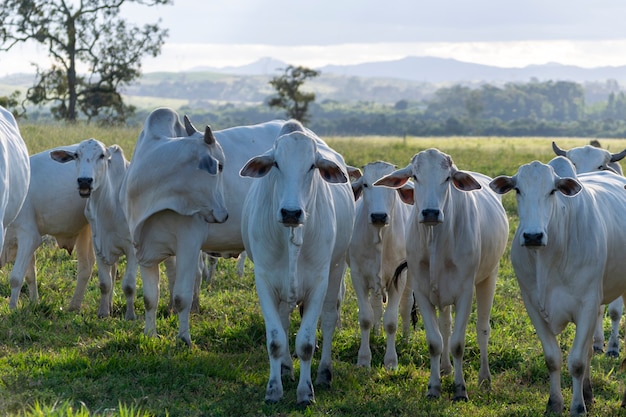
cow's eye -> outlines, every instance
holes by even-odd
[[[275,162],[272,164],[278,169],[280,169],[278,164],[279,163]]]
[[[514,189],[517,195],[521,194],[520,193],[520,190],[516,187]]]
[[[363,188],[368,188],[368,184],[364,183],[363,186]]]
[[[100,159],[104,159],[105,157],[104,153],[103,155],[102,153],[99,158]]]
[[[550,191],[549,195],[554,195],[555,194],[557,190],[555,189],[554,189]]]
[[[221,162],[220,164],[219,162],[218,167],[219,172],[222,172],[224,168],[223,164]]]

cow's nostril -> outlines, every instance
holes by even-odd
[[[371,222],[374,224],[387,224],[388,220],[388,216],[387,213],[371,213],[370,216]]]
[[[93,180],[92,178],[85,177],[81,177],[77,179],[77,180],[79,187],[91,187]]]
[[[294,209],[296,210],[288,209],[284,209],[284,208],[280,210],[282,222],[288,225],[294,225],[302,223],[302,213],[303,213],[301,209]]]

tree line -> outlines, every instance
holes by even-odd
[[[592,104],[586,105],[584,87],[578,83],[562,81],[532,81],[527,83],[512,83],[501,86],[486,84],[476,88],[458,85],[438,89],[429,99],[417,100],[400,100],[391,105],[368,101],[350,103],[328,100],[310,102],[308,106],[309,127],[321,135],[356,135],[469,136],[473,135],[484,136],[626,137],[626,94],[622,91],[610,92],[605,101],[597,100]],[[213,104],[207,100],[199,100],[179,110],[211,124],[216,129],[235,125],[257,123],[272,119],[289,117],[288,113],[279,109],[269,107],[267,102],[255,105]],[[139,112],[136,116],[143,117],[145,113]]]

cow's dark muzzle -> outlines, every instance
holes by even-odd
[[[81,197],[86,198],[90,196],[92,190],[93,178],[81,177],[77,179],[78,186],[78,190]]]

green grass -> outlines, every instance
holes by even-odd
[[[286,381],[284,400],[269,406],[263,401],[269,370],[263,321],[254,288],[253,265],[247,262],[244,278],[237,278],[234,260],[221,260],[215,281],[203,285],[200,299],[202,312],[191,317],[191,349],[176,340],[178,320],[167,312],[167,285],[163,279],[157,326],[160,338],[143,337],[143,304],[140,280],[136,304],[139,320],[131,322],[123,320],[124,296],[117,282],[112,318],[96,319],[99,291],[95,272],[79,314],[66,311],[74,288],[76,263],[73,257],[48,242],[37,251],[40,303],[30,304],[25,287],[17,311],[8,310],[10,265],[0,270],[0,364],[0,414],[26,416],[368,416],[529,416],[543,415],[548,397],[548,377],[540,344],[525,311],[507,252],[502,259],[492,317],[492,331],[489,349],[492,380],[490,391],[477,385],[479,354],[472,315],[468,329],[464,367],[470,402],[452,403],[452,378],[443,379],[444,394],[437,400],[426,399],[430,359],[421,322],[408,338],[400,338],[398,345],[399,370],[391,372],[383,369],[384,337],[372,337],[372,369],[355,367],[360,338],[356,299],[347,273],[347,292],[342,311],[342,328],[337,331],[333,342],[334,378],[331,389],[316,388],[316,403],[304,411],[296,407],[296,382]],[[514,174],[519,165],[537,159],[545,162],[552,158],[549,138],[328,138],[329,143],[343,154],[350,165],[359,166],[380,158],[404,167],[416,152],[434,146],[451,155],[460,169],[475,170],[491,175]],[[130,159],[139,130],[85,126],[48,126],[23,124],[22,132],[31,153],[93,137],[108,144],[119,143]],[[597,356],[593,357],[592,378],[596,398],[590,416],[626,415],[619,405],[626,381],[618,360]],[[565,362],[575,329],[570,325],[560,338]],[[562,378],[566,406],[571,398],[571,381],[564,363]],[[511,220],[511,236],[516,227],[515,202],[506,195],[505,204]],[[562,148],[585,144],[586,139],[559,139]],[[626,148],[626,141],[602,141],[614,151]],[[292,335],[297,331],[298,314],[293,314]],[[312,364],[316,370],[319,352]]]

